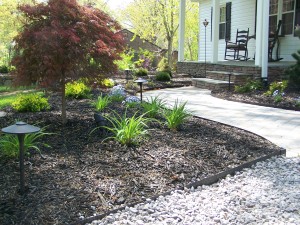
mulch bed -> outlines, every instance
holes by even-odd
[[[214,91],[213,90],[212,95],[219,98],[232,101],[240,102],[257,105],[271,107],[276,108],[280,108],[290,110],[300,111],[300,105],[295,104],[297,103],[296,99],[300,100],[300,92],[290,91],[286,92],[281,102],[276,102],[274,101],[274,97],[264,95],[265,91],[255,91],[247,93],[242,93],[230,92],[225,90],[223,91]]]
[[[76,221],[81,217],[87,217],[102,213],[125,205],[144,200],[152,196],[182,187],[190,183],[215,174],[273,152],[280,149],[270,142],[249,132],[203,119],[194,117],[184,124],[178,132],[171,131],[163,125],[156,123],[150,124],[149,137],[138,146],[126,147],[111,140],[102,143],[109,133],[99,130],[89,134],[96,126],[93,117],[94,112],[91,106],[91,100],[69,100],[67,107],[68,122],[64,127],[61,123],[60,112],[60,100],[58,95],[53,94],[50,99],[52,107],[50,111],[37,113],[17,113],[7,107],[8,115],[0,119],[0,128],[13,124],[17,120],[21,120],[31,124],[39,123],[39,127],[48,126],[46,131],[56,133],[52,136],[44,136],[43,141],[51,145],[52,149],[43,149],[42,153],[44,157],[35,153],[25,159],[26,182],[28,189],[27,194],[23,196],[18,195],[19,181],[19,173],[18,160],[12,160],[0,159],[0,224],[68,224]],[[120,113],[125,112],[125,107],[119,103],[115,103],[110,107]],[[129,109],[128,115],[133,113],[138,109]]]

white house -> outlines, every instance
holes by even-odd
[[[253,60],[255,57],[254,66],[261,68],[261,77],[267,77],[269,64],[268,59],[268,48],[269,32],[275,30],[280,20],[283,21],[279,32],[280,38],[279,54],[283,61],[294,61],[291,54],[300,48],[300,43],[299,38],[294,35],[294,29],[297,24],[300,24],[300,0],[180,0],[179,54],[178,59],[179,62],[184,62],[184,49],[185,27],[186,1],[194,1],[195,7],[199,6],[199,20],[200,32],[198,61],[202,62],[205,60],[210,63],[217,63],[224,60],[225,46],[225,39],[235,41],[237,29],[249,29],[250,36],[256,37],[249,40],[248,45],[248,57]],[[203,23],[205,19],[209,22],[205,33],[205,27]],[[205,37],[206,39],[206,55],[205,52]],[[275,50],[272,54],[276,54]]]

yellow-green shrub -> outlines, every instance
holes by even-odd
[[[37,112],[45,110],[47,110],[51,107],[50,106],[48,102],[48,99],[44,97],[37,93],[33,93],[29,94],[19,95],[16,100],[12,103],[12,107],[16,110],[20,112]]]
[[[66,86],[65,93],[66,97],[78,99],[86,98],[89,97],[91,90],[84,82],[80,81],[75,81],[73,82],[67,83]]]

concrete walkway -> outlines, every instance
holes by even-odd
[[[229,101],[216,98],[210,95],[210,91],[193,87],[184,87],[180,88],[164,89],[152,91],[144,92],[142,97],[146,98],[152,96],[159,96],[167,101],[168,105],[174,103],[177,98],[180,101],[187,101],[187,108],[193,111],[194,115],[234,126],[253,132],[266,138],[281,147],[286,148],[288,157],[300,156],[300,112],[253,105]]]

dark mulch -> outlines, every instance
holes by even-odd
[[[38,154],[34,154],[25,160],[26,181],[28,188],[27,194],[23,196],[18,195],[19,181],[19,175],[18,160],[10,160],[0,159],[0,224],[67,224],[78,220],[80,216],[89,217],[128,204],[181,187],[187,184],[204,178],[270,153],[279,148],[263,138],[242,130],[199,118],[194,117],[184,124],[181,130],[176,132],[168,130],[165,126],[152,122],[149,136],[140,146],[130,147],[122,146],[114,141],[102,142],[108,133],[99,130],[90,135],[88,134],[96,127],[93,117],[93,110],[90,104],[91,100],[69,100],[67,108],[68,123],[64,126],[60,123],[59,98],[54,94],[50,99],[52,108],[49,112],[31,113],[16,113],[7,108],[8,115],[0,119],[0,128],[13,124],[17,120],[22,120],[32,124],[39,122],[40,127],[48,125],[47,131],[56,133],[43,139],[43,141],[51,145],[52,149],[42,149],[43,158]],[[124,112],[124,106],[117,104],[110,106],[119,112]],[[136,109],[128,113],[133,113]]]
[[[281,108],[283,109],[300,111],[300,92],[292,91],[290,91],[286,92],[284,96],[280,102],[276,102],[274,101],[274,97],[264,95],[265,91],[255,91],[247,93],[240,93],[225,91],[213,91],[212,94],[214,96],[223,99],[251,104],[252,104],[277,108]]]

